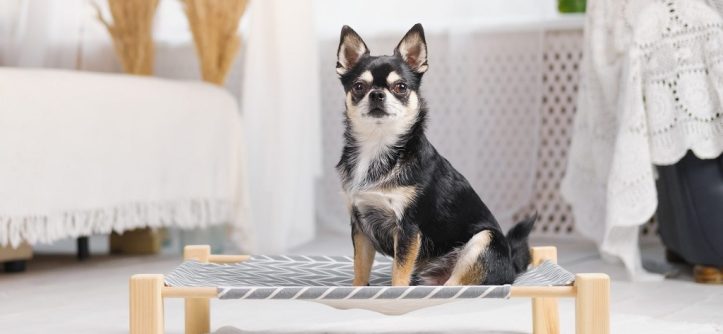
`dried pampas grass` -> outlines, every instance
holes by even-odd
[[[115,50],[121,61],[124,71],[131,74],[148,75],[153,74],[154,49],[152,35],[152,25],[159,0],[108,0],[112,18],[112,22],[108,22],[102,15],[96,3],[97,17],[106,27],[112,38]]]
[[[247,0],[183,0],[186,14],[193,36],[201,68],[201,73],[204,80],[219,85],[223,84],[240,46],[240,38],[237,33],[239,22],[247,6]]]

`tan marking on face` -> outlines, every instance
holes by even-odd
[[[366,97],[356,105],[353,104],[351,91],[347,93],[345,102],[346,104],[346,111],[347,115],[351,120],[353,124],[359,124],[361,116],[360,113],[360,108],[364,108],[368,105]]]
[[[359,78],[367,83],[371,83],[373,80],[373,76],[370,71],[367,70],[360,75]]]
[[[387,77],[386,81],[388,85],[391,85],[401,79],[401,78],[395,71],[391,71]]]
[[[465,245],[458,258],[451,275],[445,285],[459,285],[480,284],[484,279],[485,271],[478,259],[480,255],[487,251],[492,238],[491,234],[487,229],[474,235]]]
[[[345,103],[347,108],[346,109],[347,115],[351,116],[356,110],[356,107],[353,105],[352,100],[352,93],[350,92],[349,91],[346,95]]]
[[[419,99],[416,93],[417,92],[412,91],[409,96],[408,109],[416,111],[420,110],[419,109]]]
[[[369,283],[370,273],[374,260],[375,250],[369,238],[361,232],[357,231],[353,236],[354,254],[354,275],[353,286],[365,286]]]
[[[399,240],[398,234],[395,234],[394,241],[395,254],[393,263],[392,274],[392,286],[408,286],[411,281],[411,276],[415,268],[417,258],[419,254],[421,243],[421,234],[417,233],[414,238],[411,239],[410,243],[406,249],[406,254],[397,254],[398,244]]]

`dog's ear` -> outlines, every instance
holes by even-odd
[[[407,32],[394,50],[394,54],[401,57],[413,71],[420,74],[424,73],[428,69],[427,60],[427,48],[423,28],[421,24],[417,23]]]
[[[336,70],[339,75],[342,75],[346,73],[356,65],[362,57],[369,55],[369,51],[366,45],[362,39],[351,27],[344,25],[341,31],[340,42],[337,53],[338,59],[336,66]]]

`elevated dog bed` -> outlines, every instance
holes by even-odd
[[[556,333],[558,326],[556,297],[576,297],[577,333],[608,333],[608,312],[609,278],[603,274],[572,274],[556,264],[556,251],[554,247],[532,248],[533,262],[531,268],[519,276],[512,285],[482,286],[417,286],[403,287],[391,286],[391,260],[378,258],[373,267],[369,286],[359,287],[351,286],[353,275],[353,260],[349,257],[315,256],[245,256],[211,255],[208,246],[188,246],[185,251],[186,261],[167,275],[136,275],[131,278],[131,333],[149,333],[158,334],[163,332],[163,298],[186,298],[186,334],[208,333],[210,328],[208,299],[212,298],[227,299],[243,299],[253,303],[262,300],[298,300],[318,302],[341,309],[360,308],[391,315],[401,314],[421,308],[467,299],[526,297],[533,297],[533,313],[534,333]]]

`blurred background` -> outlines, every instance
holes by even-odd
[[[80,285],[92,279],[117,283],[115,287],[97,287],[97,292],[124,296],[127,274],[142,272],[166,272],[175,266],[185,244],[209,244],[215,253],[351,255],[349,219],[335,167],[342,149],[344,94],[335,70],[340,28],[350,24],[363,38],[373,55],[389,54],[413,23],[424,24],[430,63],[421,88],[430,110],[427,134],[433,144],[469,181],[506,230],[525,216],[539,214],[531,244],[558,246],[562,265],[573,271],[605,271],[616,280],[622,323],[633,326],[713,332],[723,326],[712,313],[722,308],[719,290],[685,284],[722,282],[723,246],[723,106],[723,3],[719,0],[511,0],[401,1],[265,0],[4,0],[0,2],[0,260],[7,275],[0,274],[0,284],[25,292],[33,286],[27,278],[61,276]],[[686,289],[689,299],[662,298],[656,289]],[[118,320],[119,304],[97,317]],[[301,316],[291,321],[301,333],[308,324]],[[33,302],[17,300],[9,309],[26,309]],[[352,324],[342,320],[333,327],[345,331]],[[399,317],[410,328],[420,319]],[[20,312],[12,323],[34,318]],[[248,327],[273,330],[246,319]],[[28,332],[45,330],[39,324]]]
[[[538,136],[520,135],[539,131],[542,106],[543,52],[569,58],[568,71],[576,77],[556,80],[569,96],[556,98],[572,109],[577,74],[573,69],[581,58],[582,14],[560,15],[556,1],[513,1],[505,4],[489,1],[459,1],[451,5],[433,1],[353,2],[320,1],[252,3],[239,13],[238,32],[240,48],[230,57],[222,85],[236,100],[246,146],[242,160],[245,180],[241,186],[249,196],[246,203],[247,219],[236,219],[231,230],[213,227],[204,231],[182,232],[169,225],[163,243],[172,249],[191,241],[211,241],[217,249],[232,247],[252,251],[277,253],[312,240],[318,232],[347,233],[348,221],[334,168],[341,150],[343,92],[333,71],[340,27],[348,23],[363,36],[374,54],[389,54],[402,35],[413,23],[423,22],[430,44],[431,59],[437,69],[428,74],[424,90],[433,110],[430,132],[435,144],[468,177],[508,228],[514,217],[532,204],[540,141]],[[3,1],[2,6],[2,51],[0,60],[5,67],[60,69],[83,72],[124,73],[124,68],[106,24],[118,18],[106,1]],[[184,2],[160,0],[151,16],[146,16],[153,55],[148,59],[150,72],[142,74],[164,79],[200,81],[204,78]],[[40,241],[35,250],[75,251],[75,240],[53,236]],[[562,235],[572,233],[572,225],[556,218],[556,224],[547,224],[544,232]],[[108,243],[102,235],[91,238],[92,252],[106,252]],[[555,121],[564,123],[555,132],[570,126],[571,110],[561,110]],[[463,145],[468,142],[478,143],[471,153]],[[130,30],[116,39],[130,39],[134,30]],[[561,202],[555,211],[566,210]]]

